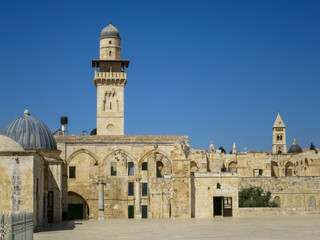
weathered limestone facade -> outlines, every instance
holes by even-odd
[[[272,193],[273,200],[278,203],[279,208],[256,211],[261,215],[276,215],[297,212],[306,213],[320,211],[320,154],[316,151],[303,152],[296,142],[287,152],[286,141],[286,128],[279,112],[273,127],[273,139],[272,152],[237,152],[235,142],[231,154],[225,154],[215,148],[212,141],[209,147],[209,151],[190,149],[188,136],[124,136],[124,90],[127,80],[126,69],[130,61],[121,59],[121,48],[119,31],[111,24],[102,30],[100,41],[100,60],[93,60],[92,65],[95,69],[94,83],[97,88],[97,132],[90,136],[56,136],[58,147],[62,152],[61,156],[68,166],[68,198],[69,218],[93,218],[97,219],[114,218],[206,218],[222,216],[244,216],[246,212],[238,207],[238,194],[240,189],[250,186],[259,186]],[[247,211],[249,216],[253,211]]]
[[[69,199],[69,205],[83,204],[83,218],[126,218],[130,217],[139,218],[157,218],[184,217],[190,217],[189,198],[189,163],[183,150],[183,142],[187,140],[187,136],[97,136],[57,136],[58,148],[62,150],[61,156],[65,158],[69,168],[69,179],[68,183]],[[75,175],[70,179],[70,168],[75,168]],[[103,207],[99,206],[99,202],[103,202]],[[104,199],[99,199],[102,190],[102,195]]]

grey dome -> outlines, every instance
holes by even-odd
[[[289,153],[294,153],[292,154],[301,153],[303,152],[301,148],[297,143],[296,137],[295,139],[294,137],[293,144],[290,148],[288,152]]]
[[[110,23],[109,25],[102,30],[101,34],[100,39],[107,38],[120,38],[120,35],[118,29],[116,28]]]
[[[295,153],[293,154],[298,153],[302,153],[303,152],[300,146],[298,145],[292,145],[289,149],[288,153]]]
[[[26,110],[23,116],[17,118],[8,123],[0,132],[0,134],[8,137],[12,139],[21,145],[25,149],[31,149],[38,150],[36,149],[49,150],[57,150],[56,142],[51,132],[47,126],[43,122],[36,118],[31,116],[30,115],[28,110]]]

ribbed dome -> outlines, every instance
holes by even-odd
[[[297,142],[295,138],[294,137],[293,144],[289,149],[288,153],[294,153],[292,154],[301,153],[303,152],[300,146],[296,144],[298,143]]]
[[[101,34],[100,39],[107,38],[120,38],[120,35],[118,29],[116,28],[110,23],[109,25],[102,30]]]
[[[47,126],[43,122],[36,118],[31,116],[30,115],[28,110],[24,111],[24,116],[17,118],[8,123],[0,132],[0,134],[4,135],[12,139],[21,145],[25,149],[32,149],[55,150],[57,149],[56,142],[51,132]]]

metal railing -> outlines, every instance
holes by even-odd
[[[19,212],[9,212],[7,213],[1,213],[0,218],[0,240],[33,240],[33,213]]]

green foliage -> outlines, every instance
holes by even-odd
[[[316,149],[313,143],[311,143],[310,148],[310,150],[316,150]]]
[[[225,149],[221,146],[220,145],[219,150],[220,150],[222,151],[220,152],[225,154],[226,153]]]
[[[277,205],[274,201],[270,201],[271,197],[271,192],[267,191],[265,193],[261,187],[247,187],[249,188],[244,188],[239,191],[239,207],[277,207]]]

